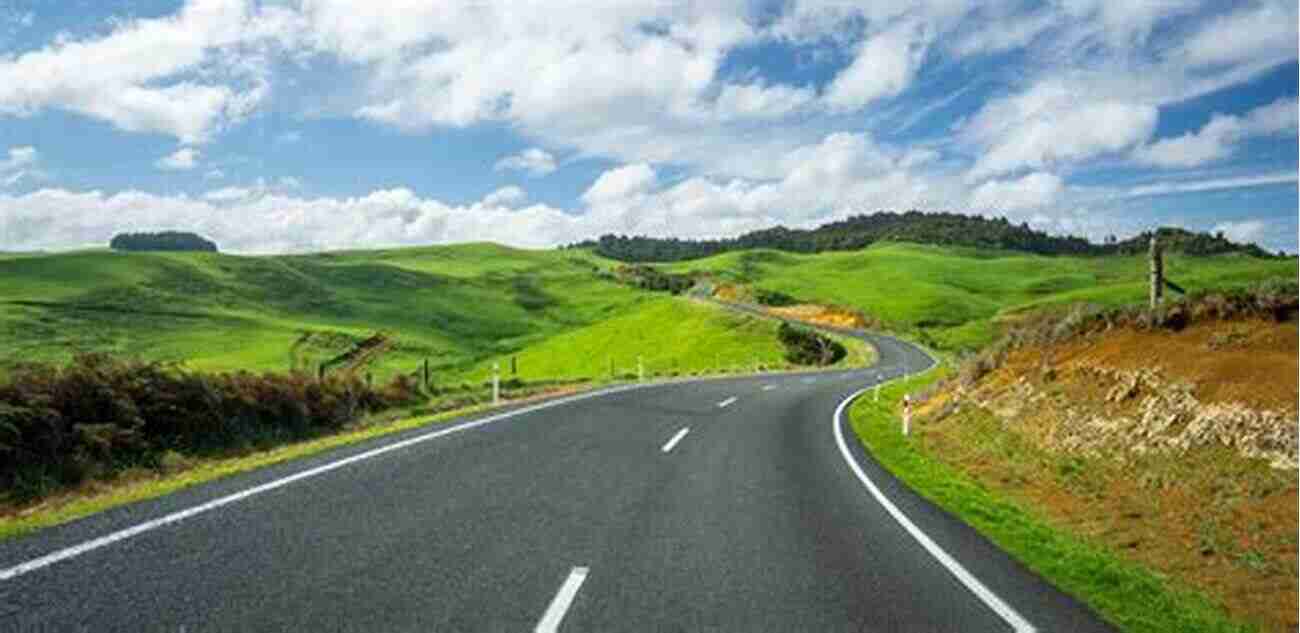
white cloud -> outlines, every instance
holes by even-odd
[[[229,202],[246,199],[251,197],[257,193],[255,189],[243,187],[235,187],[231,186],[209,191],[202,195],[205,199],[216,202]]]
[[[610,201],[624,199],[645,194],[655,185],[657,178],[653,169],[647,164],[642,163],[610,169],[601,174],[582,196],[583,200],[594,206]]]
[[[44,175],[34,169],[38,159],[38,152],[33,146],[20,146],[7,149],[7,158],[0,160],[0,184],[7,187],[15,185],[26,179]]]
[[[997,211],[1033,209],[1047,207],[1057,202],[1065,188],[1062,179],[1054,174],[1043,172],[1035,172],[1015,180],[991,180],[980,185],[971,194],[971,206],[977,211]]]
[[[836,77],[828,89],[825,99],[834,108],[849,110],[859,109],[878,99],[898,95],[911,84],[924,59],[932,38],[925,25],[908,21],[865,39],[860,46],[852,63]]]
[[[281,8],[253,11],[246,0],[190,0],[178,13],[166,17],[117,21],[108,34],[80,39],[58,38],[47,47],[15,56],[0,56],[0,116],[29,116],[47,108],[60,108],[107,121],[124,131],[166,133],[185,143],[204,143],[216,130],[244,119],[268,94],[268,81],[256,57],[270,35],[279,35],[290,12]]]
[[[218,168],[214,168],[207,171],[204,175],[204,180],[216,180],[223,179],[226,175],[224,171]]]
[[[1186,133],[1177,137],[1165,138],[1134,150],[1134,159],[1141,163],[1168,168],[1197,166],[1230,156],[1240,141],[1253,136],[1263,136],[1284,132],[1294,134],[1297,128],[1297,101],[1293,98],[1284,98],[1248,112],[1244,117],[1216,114],[1198,131]]]
[[[543,176],[554,172],[557,168],[554,156],[541,148],[532,147],[523,150],[516,154],[503,157],[494,166],[494,171],[516,170],[523,171],[534,177]]]
[[[1265,236],[1269,224],[1262,220],[1253,220],[1233,221],[1223,222],[1215,225],[1212,230],[1216,233],[1221,232],[1230,240],[1241,243],[1257,243]]]
[[[1294,1],[1275,0],[1255,3],[1238,8],[1230,13],[1212,19],[1186,40],[1180,52],[1189,64],[1200,67],[1213,66],[1260,59],[1294,59],[1297,46],[1297,5]]]
[[[1093,98],[1064,81],[1047,80],[1022,93],[990,101],[960,130],[963,140],[983,150],[967,176],[972,181],[1025,168],[1040,168],[1087,160],[1102,155],[1120,152],[1144,142],[1154,131],[1158,112],[1155,106],[1103,98]]]
[[[514,207],[526,201],[528,197],[526,192],[518,186],[510,185],[498,189],[485,196],[482,200],[482,205],[490,207]]]
[[[400,188],[375,191],[361,197],[309,199],[269,192],[250,192],[238,198],[233,191],[220,202],[181,195],[163,196],[135,191],[108,194],[98,191],[77,192],[58,189],[44,189],[19,196],[0,194],[0,236],[4,236],[3,248],[27,250],[103,245],[117,232],[171,228],[196,231],[214,239],[223,250],[248,253],[274,253],[489,240],[522,246],[550,246],[579,234],[572,226],[578,221],[559,210],[539,204],[515,210],[482,204],[455,206],[417,196],[409,190]]]
[[[169,171],[184,171],[191,170],[197,167],[200,154],[199,150],[191,147],[184,147],[179,149],[174,153],[159,159],[155,162],[155,166],[159,169]]]
[[[1292,171],[1252,176],[1219,178],[1191,181],[1157,182],[1129,188],[1124,195],[1131,197],[1198,192],[1291,183],[1297,182],[1297,174]]]

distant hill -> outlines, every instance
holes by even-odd
[[[191,232],[164,231],[149,233],[126,233],[115,235],[110,242],[110,249],[122,251],[192,251],[217,252],[217,245],[212,241]]]
[[[1110,237],[1105,243],[1097,244],[1077,236],[1057,236],[1033,229],[1026,222],[1016,225],[1003,218],[989,218],[951,213],[928,213],[909,211],[904,213],[883,212],[856,216],[810,229],[791,229],[780,226],[747,233],[735,238],[712,240],[687,240],[610,234],[573,245],[593,249],[602,256],[627,262],[659,262],[697,259],[730,251],[763,248],[800,253],[858,250],[881,240],[1020,251],[1046,255],[1083,255],[1134,254],[1147,250],[1150,234],[1146,232],[1122,241]],[[1167,250],[1196,255],[1207,255],[1238,252],[1259,257],[1270,257],[1269,253],[1255,245],[1234,243],[1220,234],[1196,233],[1177,228],[1160,228],[1158,233]]]

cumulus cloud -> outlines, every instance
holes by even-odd
[[[171,135],[186,143],[204,143],[216,130],[245,118],[266,96],[270,84],[254,58],[257,45],[284,33],[292,12],[274,7],[254,11],[246,0],[190,0],[177,14],[162,17],[118,21],[107,34],[75,39],[60,37],[47,47],[14,56],[0,56],[0,116],[29,116],[48,108],[59,108],[107,121],[120,129],[133,132],[153,132]]]
[[[1199,130],[1174,137],[1162,139],[1134,150],[1134,157],[1138,162],[1166,168],[1197,166],[1227,157],[1232,154],[1239,142],[1249,137],[1271,135],[1284,132],[1295,133],[1297,128],[1297,101],[1293,98],[1284,98],[1255,109],[1241,117],[1229,115],[1216,114]]]
[[[1105,98],[1099,99],[1081,93],[1066,81],[1046,80],[1021,93],[990,101],[960,130],[961,137],[982,151],[967,175],[972,181],[1025,168],[1039,168],[1080,161],[1129,149],[1147,140],[1154,131],[1158,113],[1156,106]]]
[[[1260,241],[1265,235],[1269,225],[1263,220],[1254,219],[1248,220],[1223,222],[1215,225],[1211,231],[1222,232],[1230,240],[1242,243],[1255,243]]]
[[[254,188],[212,191],[206,199],[181,195],[165,196],[136,191],[109,194],[99,191],[74,192],[61,189],[43,189],[20,196],[0,194],[0,236],[4,236],[4,247],[20,250],[103,245],[118,231],[176,228],[196,231],[215,239],[225,251],[250,253],[275,253],[354,248],[490,240],[522,246],[549,246],[575,236],[574,219],[560,210],[538,204],[515,210],[484,202],[458,206],[423,198],[404,188],[379,190],[355,198],[306,198]]]
[[[532,147],[523,150],[516,154],[510,155],[498,160],[494,167],[494,171],[516,170],[525,172],[534,177],[544,176],[553,172],[557,169],[555,158],[552,154],[538,147]]]
[[[1242,5],[1229,13],[1211,19],[1186,40],[1179,53],[1192,66],[1201,67],[1214,66],[1261,59],[1282,60],[1295,57],[1297,38],[1297,4],[1284,0],[1273,0]]]
[[[490,207],[514,207],[526,201],[528,197],[527,193],[521,188],[517,186],[512,185],[500,188],[486,195],[482,200],[482,205]]]
[[[971,204],[976,211],[995,211],[1034,209],[1050,206],[1058,200],[1065,188],[1061,178],[1051,173],[1036,172],[1014,180],[990,180],[975,188],[971,196]]]
[[[852,110],[861,108],[880,98],[898,95],[911,84],[925,57],[931,38],[925,25],[908,21],[865,39],[860,46],[852,63],[835,78],[827,91],[825,99],[834,108]]]
[[[200,151],[191,147],[184,147],[171,154],[158,159],[154,165],[159,169],[167,171],[184,171],[191,170],[197,167]]]
[[[656,184],[656,172],[647,164],[641,163],[611,169],[601,174],[596,180],[582,195],[582,199],[590,205],[596,206],[609,201],[624,199],[645,194]]]

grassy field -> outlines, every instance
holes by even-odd
[[[923,330],[940,347],[951,349],[976,348],[992,340],[997,318],[1028,308],[1081,301],[1112,305],[1142,301],[1146,295],[1147,262],[1144,256],[1116,257],[1050,257],[1020,253],[881,242],[864,250],[805,255],[766,250],[734,252],[704,259],[664,265],[671,272],[712,271],[719,279],[784,293],[803,301],[834,304],[858,309],[898,330]],[[1166,255],[1166,276],[1188,290],[1239,285],[1270,278],[1295,278],[1297,267],[1295,259],[1259,259],[1240,256],[1194,257],[1172,254]]]
[[[1022,563],[1066,592],[1086,602],[1104,618],[1125,631],[1148,633],[1171,633],[1187,631],[1240,632],[1255,630],[1249,625],[1233,621],[1205,597],[1137,563],[1123,559],[1102,547],[1054,526],[1034,508],[1027,507],[986,486],[922,448],[913,438],[904,438],[899,431],[898,410],[902,395],[922,388],[943,376],[941,370],[891,384],[882,390],[881,399],[859,398],[850,409],[850,424],[873,457],[915,491],[962,519]],[[1001,445],[995,459],[1005,459],[1016,451]]]
[[[414,369],[426,356],[440,373],[466,368],[485,357],[522,348],[556,334],[634,310],[647,299],[644,294],[594,276],[590,257],[580,253],[517,250],[493,245],[462,246],[273,257],[247,257],[202,253],[136,253],[88,252],[0,259],[0,345],[14,352],[3,360],[65,360],[78,351],[104,351],[153,359],[183,360],[197,369],[289,369],[291,346],[305,332],[339,335],[357,340],[381,331],[394,337],[394,344],[373,369],[378,376]]]
[[[268,257],[247,257],[205,253],[121,253],[94,251],[0,259],[0,347],[6,350],[0,365],[30,360],[61,362],[84,350],[148,359],[179,361],[199,370],[286,370],[296,366],[310,370],[379,331],[390,337],[390,344],[367,368],[379,380],[418,368],[427,357],[436,382],[481,381],[494,361],[508,363],[510,354],[520,354],[521,379],[606,378],[611,359],[619,375],[636,372],[636,356],[643,356],[648,374],[712,371],[719,365],[778,365],[781,353],[772,322],[737,316],[703,305],[630,288],[596,274],[611,264],[583,251],[529,251],[488,244]]]

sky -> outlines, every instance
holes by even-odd
[[[5,0],[0,3],[0,251],[53,250],[103,246],[119,231],[196,230],[232,253],[278,253],[476,241],[545,248],[611,233],[696,238],[729,236],[775,225],[804,228],[876,210],[953,211],[999,217],[1057,234],[1122,238],[1163,224],[1217,232],[1273,250],[1297,251],[1297,4],[1293,1],[1162,0],[1017,2],[769,0],[467,0],[454,2],[315,0]]]

